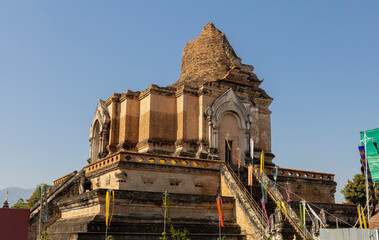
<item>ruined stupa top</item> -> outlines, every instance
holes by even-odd
[[[171,86],[177,87],[184,84],[197,87],[204,83],[221,79],[226,76],[231,69],[236,66],[241,66],[241,59],[236,54],[227,39],[224,33],[219,30],[211,23],[207,23],[200,34],[199,37],[187,43],[184,48],[182,55],[181,70],[181,75],[178,81]],[[247,66],[252,73],[253,67],[248,65],[243,65],[245,69]]]

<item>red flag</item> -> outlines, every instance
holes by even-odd
[[[217,204],[219,215],[219,216],[221,227],[224,227],[224,212],[223,207],[222,198],[218,196],[217,199]]]

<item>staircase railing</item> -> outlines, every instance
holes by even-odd
[[[237,184],[240,191],[239,191],[247,201],[248,207],[249,208],[254,212],[255,216],[251,221],[253,221],[252,223],[254,227],[256,227],[260,228],[259,233],[260,231],[265,237],[266,233],[267,235],[266,230],[268,226],[267,222],[265,221],[266,217],[263,212],[261,208],[253,198],[250,193],[228,164],[224,163],[220,165],[221,169],[221,172],[224,172],[229,173],[232,178],[236,184]],[[258,225],[254,224],[253,223],[254,222],[260,224],[260,227]]]
[[[282,195],[276,187],[274,187],[273,183],[268,177],[265,173],[261,173],[255,172],[254,174],[258,180],[262,183],[264,178],[264,182],[267,182],[268,190],[268,192],[271,197],[275,202],[279,201],[284,203],[287,211],[286,217],[290,222],[291,224],[300,235],[305,239],[310,238],[308,237],[312,238],[311,234],[306,228],[302,228],[299,223],[300,223],[300,219],[299,218],[295,212],[291,207],[284,199]]]

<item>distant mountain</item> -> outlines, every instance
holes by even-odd
[[[18,187],[9,187],[8,190],[8,200],[10,207],[14,205],[20,198],[23,198],[25,200],[31,197],[35,189],[36,188],[26,189]],[[0,208],[2,207],[5,200],[7,188],[0,190]]]

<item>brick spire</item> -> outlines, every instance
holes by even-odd
[[[204,27],[199,37],[187,43],[182,53],[181,72],[180,79],[172,85],[176,87],[185,84],[196,87],[206,82],[218,80],[225,76],[232,67],[233,66],[241,64],[241,60],[235,53],[228,41],[224,33],[219,30],[211,23],[207,23]]]

